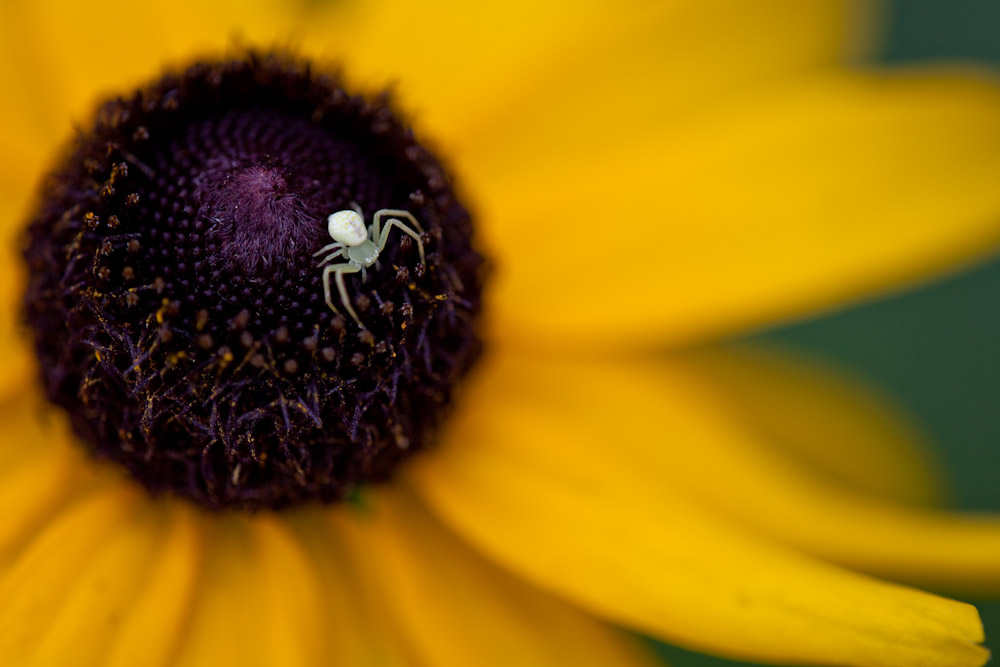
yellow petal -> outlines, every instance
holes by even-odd
[[[415,462],[408,474],[420,492],[454,528],[481,548],[538,585],[553,590],[604,617],[696,649],[752,660],[893,667],[900,665],[981,665],[987,658],[978,614],[971,606],[853,574],[767,540],[719,514],[651,465],[659,458],[683,449],[702,462],[695,474],[712,480],[715,462],[697,455],[706,443],[687,417],[688,397],[653,391],[638,370],[610,364],[558,363],[535,358],[519,360],[497,355],[487,363],[450,428],[444,450]]]
[[[675,429],[683,429],[694,446],[672,448],[667,452],[623,445],[620,452],[655,479],[685,490],[703,503],[768,536],[833,561],[897,580],[974,594],[1000,590],[1000,515],[958,515],[924,508],[857,491],[803,468],[767,442],[774,434],[759,430],[759,421],[732,405],[723,370],[706,379],[697,360],[689,365],[685,362],[633,369],[631,381],[660,399],[659,414]],[[874,432],[866,432],[868,413],[850,411],[850,403],[830,403],[816,411],[815,399],[832,393],[815,374],[803,383],[805,375],[777,364],[750,407],[758,405],[782,378],[792,377],[792,384],[771,394],[786,398],[785,437],[794,438],[810,430],[822,433],[827,446],[857,453],[880,434],[878,421]],[[763,376],[765,366],[758,357],[756,373]],[[728,355],[738,366],[740,355]],[[844,427],[851,419],[859,419],[855,425]],[[724,358],[711,361],[721,367]],[[864,461],[869,454],[857,454]]]
[[[983,255],[1000,237],[1000,188],[1000,89],[983,77],[942,74],[871,75],[833,73],[804,77],[799,84],[760,90],[756,97],[731,101],[714,112],[674,128],[668,124],[640,134],[578,147],[586,155],[512,154],[487,181],[504,185],[490,196],[488,211],[497,224],[486,228],[499,255],[495,295],[498,319],[531,339],[620,341],[622,336],[653,343],[687,341],[806,313],[920,279]]]
[[[9,509],[0,513],[0,566],[8,566],[35,534],[47,526],[49,520],[60,515],[73,499],[94,486],[95,476],[90,473],[91,464],[81,447],[75,443],[65,419],[53,412],[35,390],[22,388],[15,394],[0,398],[0,424],[4,424],[4,433],[0,440],[0,506]]]
[[[328,19],[308,22],[302,40],[311,52],[325,53],[345,66],[347,75],[372,87],[395,81],[401,101],[440,142],[459,151],[494,134],[526,125],[540,107],[544,114],[574,117],[585,86],[587,104],[613,111],[620,100],[628,108],[617,111],[626,115],[640,101],[657,106],[684,104],[732,90],[741,84],[794,71],[842,57],[853,40],[858,11],[854,3],[830,1],[799,3],[780,0],[747,4],[728,0],[704,2],[611,3],[600,0],[537,3],[526,0],[474,5],[449,0],[418,4],[397,0],[331,6]],[[560,125],[548,123],[546,129],[557,133]]]
[[[19,329],[4,331],[0,322],[0,356],[0,390],[0,402],[15,393],[24,391],[29,387],[37,382],[37,374],[30,349],[30,345],[25,333]]]
[[[50,142],[33,129],[22,115],[27,116],[26,106],[16,90],[10,91],[12,85],[0,68],[0,83],[16,102],[0,110],[0,122],[4,123],[7,129],[0,137],[0,155],[4,156],[0,163],[0,231],[5,233],[10,226],[16,227],[23,223],[22,215],[37,182],[41,178],[46,159],[51,158],[46,149]]]
[[[13,390],[21,389],[34,379],[29,375],[30,347],[27,337],[20,324],[20,311],[25,279],[23,261],[20,256],[18,237],[24,214],[21,197],[0,187],[0,400]]]
[[[415,663],[445,667],[526,665],[652,665],[651,660],[629,639],[568,605],[529,586],[481,559],[430,517],[411,496],[388,487],[374,491],[366,499],[364,510],[347,517],[344,513],[336,515],[340,529],[362,569],[361,576],[370,577],[379,590],[387,608],[415,658]]]
[[[203,54],[224,51],[243,41],[265,45],[287,44],[292,34],[292,22],[298,13],[289,5],[258,0],[243,1],[225,0],[210,3],[176,2],[166,0],[138,3],[119,0],[104,2],[99,6],[52,0],[27,3],[4,3],[0,11],[0,35],[6,57],[19,64],[20,92],[18,103],[31,110],[37,129],[50,140],[46,153],[57,141],[70,135],[71,124],[85,119],[100,96],[119,93],[156,76],[165,63],[178,64]]]
[[[0,573],[0,661],[4,664],[29,665],[37,658],[41,664],[68,664],[81,651],[101,650],[115,621],[113,610],[102,606],[87,613],[85,603],[94,603],[101,588],[111,597],[127,594],[144,568],[134,566],[142,561],[150,545],[150,532],[139,528],[134,519],[139,505],[131,487],[117,485],[80,500],[65,511],[9,566]],[[93,645],[77,650],[67,650],[65,642],[74,625],[96,634],[88,639]],[[44,663],[44,652],[59,647],[66,651],[61,660]]]
[[[117,470],[90,460],[70,432],[64,418],[41,400],[36,391],[23,391],[0,402],[0,419],[6,434],[0,441],[0,504],[7,509],[0,519],[0,618],[18,618],[0,636],[0,664],[79,665],[165,665],[172,654],[190,602],[194,582],[195,546],[191,513],[178,506],[156,507]]]
[[[204,537],[202,533],[203,527],[195,509],[182,501],[166,501],[165,519],[156,528],[162,532],[162,545],[157,554],[147,562],[130,564],[132,568],[148,568],[145,585],[138,591],[132,604],[128,606],[100,664],[106,667],[158,667],[170,665],[187,628],[198,584],[212,585],[199,577]]]
[[[24,456],[6,465],[0,475],[0,502],[11,509],[0,514],[0,565],[6,564],[13,554],[17,553],[29,537],[50,517],[65,506],[67,498],[72,496],[79,466],[86,463],[81,456],[67,450],[32,456]]]
[[[159,549],[169,548],[163,541],[165,524],[152,508],[146,497],[132,498],[145,509],[124,522],[84,561],[62,561],[61,567],[71,573],[71,579],[61,592],[63,599],[44,609],[45,618],[37,620],[33,630],[40,643],[29,660],[15,660],[13,664],[34,665],[53,665],[68,664],[99,667],[106,665],[106,648],[120,633],[138,589],[144,585],[152,573],[148,566]],[[39,568],[22,582],[29,595],[39,585],[38,580],[49,575],[45,567],[60,567],[52,562],[35,566]]]
[[[318,595],[316,574],[302,546],[274,514],[263,514],[250,518],[236,514],[218,516],[206,526],[205,562],[202,586],[192,614],[187,637],[182,640],[176,664],[183,667],[231,664],[267,667],[274,665],[309,667],[321,663],[327,652],[324,645],[325,620]]]
[[[21,46],[38,36],[30,33],[32,27],[19,25],[19,19],[27,14],[16,3],[3,3],[0,7],[0,84],[4,93],[4,103],[0,110],[0,120],[6,129],[0,137],[0,153],[4,158],[0,163],[0,191],[28,193],[28,187],[36,181],[48,152],[58,139],[69,136],[70,127],[46,124],[45,119],[57,118],[58,102],[45,76],[48,66],[35,61]]]
[[[939,471],[940,465],[921,433],[896,410],[889,399],[836,369],[804,356],[767,346],[726,344],[673,355],[672,360],[710,384],[723,408],[758,437],[754,442],[805,467],[804,473],[822,475],[855,489],[894,499],[922,504],[941,503],[945,493]]]
[[[317,583],[324,608],[324,630],[329,637],[328,644],[338,664],[349,666],[408,667],[413,664],[387,611],[387,601],[382,594],[376,577],[366,576],[367,563],[364,558],[357,562],[352,561],[341,528],[333,522],[328,508],[309,508],[289,513],[287,521],[307,551],[315,568]]]
[[[0,154],[4,159],[0,161],[0,401],[13,392],[23,392],[26,386],[34,381],[30,342],[21,324],[20,312],[25,282],[25,268],[20,252],[21,244],[20,234],[26,221],[33,183],[39,178],[40,158],[31,150],[29,132],[13,121],[7,132],[0,133]],[[0,67],[0,86],[7,85],[2,76],[3,71]],[[0,120],[6,115],[6,110],[0,110]]]

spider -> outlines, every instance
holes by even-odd
[[[342,256],[346,261],[324,267],[322,276],[326,303],[335,314],[340,314],[331,297],[330,278],[334,273],[342,304],[361,329],[366,328],[351,305],[344,281],[344,274],[361,272],[363,282],[367,279],[366,268],[376,265],[380,252],[384,249],[390,231],[394,227],[413,238],[417,244],[421,263],[425,264],[425,252],[420,236],[423,232],[421,225],[410,212],[397,209],[381,209],[374,213],[372,224],[365,228],[362,210],[358,204],[352,203],[352,209],[338,211],[328,216],[328,233],[334,242],[314,253],[314,257],[330,252],[317,266],[322,266]],[[412,228],[395,217],[391,217],[384,228],[379,227],[384,216],[398,216],[410,221]]]

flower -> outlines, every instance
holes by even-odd
[[[997,238],[1000,93],[980,77],[957,73],[863,73],[838,66],[851,23],[842,3],[669,3],[612,10],[597,3],[469,10],[444,3],[438,9],[388,2],[303,9],[299,22],[266,3],[77,6],[56,1],[4,7],[1,82],[17,102],[6,109],[0,192],[5,252],[13,248],[17,214],[68,116],[79,118],[95,91],[122,88],[154,73],[161,59],[184,59],[220,44],[220,26],[240,26],[247,41],[260,44],[293,33],[304,53],[334,56],[361,82],[398,77],[398,94],[423,133],[438,139],[472,196],[497,274],[487,311],[486,357],[477,367],[437,449],[407,465],[392,483],[368,491],[359,504],[259,513],[209,513],[176,498],[152,498],[117,470],[89,461],[57,413],[41,410],[28,355],[13,323],[23,277],[13,253],[0,263],[0,342],[4,350],[0,408],[8,431],[0,443],[0,654],[11,664],[519,664],[644,664],[647,658],[604,620],[706,651],[759,660],[867,665],[976,665],[987,660],[975,609],[857,573],[853,570],[959,590],[998,586],[1000,524],[951,516],[892,499],[922,497],[924,467],[903,444],[908,438],[855,393],[801,367],[737,350],[677,351],[731,332],[813,311],[923,277],[974,255]],[[775,447],[775,442],[845,459],[821,467],[839,470],[856,488],[838,485]]]

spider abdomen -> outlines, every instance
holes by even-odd
[[[342,243],[347,246],[357,246],[367,241],[370,232],[365,226],[362,216],[355,210],[342,210],[331,214],[328,218],[328,232],[334,241]]]

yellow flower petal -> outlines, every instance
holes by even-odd
[[[557,664],[586,665],[652,665],[651,660],[629,639],[561,601],[540,592],[487,563],[452,536],[410,497],[388,486],[374,491],[366,498],[365,509],[351,515],[339,514],[335,517],[365,576],[373,581],[418,664],[444,667],[525,665],[542,667]]]
[[[22,331],[4,331],[0,327],[0,348],[5,356],[0,362],[0,401],[24,389],[36,382],[36,372],[30,350],[30,346]]]
[[[65,500],[70,497],[76,472],[84,461],[73,452],[66,450],[56,453],[22,457],[6,464],[0,476],[0,501],[11,510],[0,513],[0,564],[7,564],[12,555],[18,552],[24,543],[45,520],[64,507]]]
[[[636,106],[673,106],[732,91],[740,85],[834,60],[845,53],[858,14],[856,4],[827,0],[805,3],[776,0],[749,4],[724,0],[705,2],[611,3],[600,0],[536,3],[528,0],[474,5],[453,0],[417,4],[399,0],[332,6],[328,18],[306,24],[303,40],[310,51],[324,53],[345,65],[349,77],[373,86],[395,81],[403,103],[445,145],[462,151],[473,142],[489,141],[496,130],[534,128],[533,139],[552,138],[537,130],[537,111],[546,116],[545,130],[558,133],[557,121],[609,112],[626,115]],[[584,101],[599,110],[578,109],[577,104]],[[521,157],[533,159],[535,150]]]
[[[657,459],[685,449],[701,463],[695,475],[712,480],[716,462],[701,455],[705,425],[684,415],[700,406],[683,395],[652,391],[639,370],[608,364],[557,363],[538,359],[516,360],[498,355],[489,360],[453,424],[443,451],[415,462],[408,474],[424,497],[464,536],[535,583],[559,593],[606,618],[694,648],[752,660],[894,667],[900,665],[980,665],[988,658],[977,613],[971,606],[857,575],[760,538],[722,516],[650,467]]]
[[[99,6],[55,0],[42,0],[29,3],[4,3],[0,11],[0,43],[4,57],[18,64],[22,107],[32,110],[36,126],[50,141],[46,154],[55,142],[69,136],[71,124],[87,117],[100,95],[122,92],[123,87],[136,85],[156,76],[164,63],[181,64],[198,55],[225,50],[242,41],[270,46],[289,42],[295,12],[286,4],[255,0],[222,0],[209,3],[175,2],[164,0],[138,3],[121,0],[104,1]]]
[[[326,621],[325,630],[330,637],[329,643],[339,665],[367,665],[383,667],[409,667],[413,663],[402,644],[399,634],[387,611],[388,601],[383,597],[376,577],[368,576],[366,568],[369,564],[365,558],[353,563],[344,540],[341,528],[332,522],[330,508],[309,508],[290,513],[286,520],[308,553],[316,575],[316,585],[320,592]]]
[[[814,474],[820,474],[850,487],[894,499],[922,504],[941,503],[945,492],[938,470],[939,464],[922,436],[892,408],[891,402],[834,368],[784,350],[758,346],[729,344],[675,354],[673,360],[705,382],[710,380],[712,392],[718,392],[719,407],[760,437],[754,442],[761,447],[761,455],[780,454]]]
[[[487,228],[499,256],[494,299],[500,321],[516,325],[522,336],[620,341],[624,335],[645,342],[686,341],[801,314],[924,277],[982,254],[1000,238],[1000,188],[1000,89],[982,77],[938,75],[869,75],[832,73],[807,77],[798,85],[770,89],[675,128],[668,124],[618,138],[614,143],[580,145],[581,155],[553,155],[544,150],[528,159],[515,146],[506,163],[495,162],[498,172],[484,181],[504,184],[486,203],[496,226]]]
[[[0,231],[6,233],[9,227],[16,229],[24,222],[21,209],[26,208],[36,183],[41,178],[46,159],[53,157],[46,154],[44,147],[50,146],[50,140],[33,131],[26,118],[21,118],[19,112],[24,111],[21,104],[13,104],[9,110],[5,108],[0,114],[8,129],[0,135],[0,155],[4,156],[0,163]],[[11,90],[12,84],[5,78],[3,70],[0,68],[0,86],[12,96],[16,96],[18,91]]]
[[[133,495],[117,501],[138,505],[143,509],[121,523],[114,532],[106,536],[89,557],[79,561],[70,560],[60,549],[62,544],[54,544],[55,554],[62,554],[61,568],[70,573],[70,578],[58,592],[59,598],[51,600],[51,606],[38,610],[43,616],[35,616],[31,634],[40,641],[34,654],[26,653],[24,659],[12,660],[12,664],[35,665],[67,665],[102,667],[106,665],[106,648],[121,631],[121,625],[139,589],[146,583],[151,572],[145,564],[155,560],[157,550],[167,548],[162,539],[167,536],[162,518],[156,515],[145,497]],[[29,575],[22,583],[32,595],[38,595],[38,580],[50,576],[51,570],[40,568]],[[61,567],[49,561],[47,568]]]
[[[321,663],[326,654],[324,618],[316,584],[316,575],[305,551],[289,530],[273,514],[262,514],[251,518],[228,514],[214,518],[206,528],[205,561],[202,586],[191,617],[188,636],[182,640],[176,663],[179,667],[233,664],[265,667],[274,665],[310,667]]]
[[[16,252],[19,246],[17,240],[23,226],[26,222],[28,192],[22,190],[23,184],[0,181],[0,240],[3,244],[4,259],[16,259]],[[0,284],[5,290],[9,289],[10,277],[16,268],[17,262],[6,262],[3,275],[4,282]]]
[[[26,15],[26,8],[15,3],[3,3],[0,7],[0,79],[5,103],[0,114],[6,127],[0,138],[0,155],[4,156],[0,169],[0,190],[23,189],[39,177],[39,170],[48,156],[44,154],[61,138],[69,136],[71,128],[64,125],[66,118],[58,113],[58,103],[43,74],[49,67],[33,60],[34,46],[25,51],[24,44],[39,36],[32,33],[33,27],[19,25],[19,20]],[[57,117],[63,125],[51,124]]]
[[[630,381],[653,397],[661,397],[658,414],[695,446],[669,448],[667,452],[630,441],[620,446],[619,455],[633,461],[638,475],[643,470],[651,479],[686,491],[701,502],[751,527],[755,531],[830,560],[894,579],[974,594],[1000,590],[1000,516],[953,515],[900,503],[849,488],[806,470],[769,445],[753,419],[740,420],[727,394],[701,377],[701,364],[676,363],[633,370]],[[864,417],[834,404],[810,412],[809,392],[826,392],[815,376],[805,385],[793,374],[793,384],[777,392],[786,399],[786,425],[793,437],[809,428],[827,434],[829,446],[851,451],[863,449],[879,432],[864,434]],[[860,416],[852,429],[861,429],[860,437],[852,441],[842,425]],[[791,392],[799,392],[800,400],[792,399]],[[780,376],[771,375],[772,388]],[[765,382],[762,395],[769,393]],[[703,474],[708,465],[712,474]]]
[[[115,485],[76,502],[38,536],[11,566],[4,568],[0,582],[0,663],[17,665],[46,664],[66,664],[83,651],[100,650],[105,644],[115,619],[107,607],[95,608],[87,616],[77,612],[81,604],[95,603],[99,589],[105,589],[109,597],[128,595],[144,568],[124,565],[142,561],[151,545],[152,530],[144,529],[136,516],[138,507],[132,488],[125,485]],[[96,634],[88,639],[89,647],[67,650],[61,660],[45,662],[45,652],[51,650],[50,644],[64,645],[74,617],[80,627]],[[106,568],[110,563],[120,570],[115,578]]]
[[[202,560],[203,527],[196,510],[185,503],[169,501],[165,510],[166,518],[157,528],[162,532],[162,545],[157,554],[141,566],[148,567],[145,585],[138,591],[134,600],[122,613],[121,624],[116,630],[100,664],[105,667],[165,667],[170,664],[186,631],[198,584],[211,585],[199,577]]]
[[[22,390],[0,402],[0,420],[6,431],[0,442],[0,504],[10,510],[0,514],[0,598],[0,619],[6,614],[21,619],[0,635],[0,664],[165,665],[172,654],[192,596],[195,558],[192,513],[170,503],[168,512],[155,507],[131,481],[122,481],[122,471],[91,461],[62,418],[33,391]]]
[[[0,424],[4,424],[4,434],[0,441],[0,507],[8,507],[11,511],[0,512],[0,565],[8,566],[38,531],[42,530],[50,519],[59,515],[68,505],[69,501],[94,486],[94,477],[82,448],[75,444],[68,427],[58,414],[44,413],[48,406],[35,391],[25,391],[21,387],[18,394],[0,399]],[[4,378],[9,369],[4,367],[0,379]]]
[[[18,195],[0,188],[0,399],[29,382],[30,347],[29,342],[20,325],[19,315],[25,280],[23,262],[19,252],[18,234],[20,225],[24,223],[22,208]]]
[[[20,323],[20,312],[25,282],[24,262],[20,253],[20,233],[27,219],[32,182],[39,177],[37,159],[26,159],[23,152],[28,148],[19,145],[18,140],[26,138],[19,125],[13,125],[18,129],[0,134],[0,153],[4,158],[0,163],[0,401],[13,391],[22,391],[34,378],[30,342]]]

